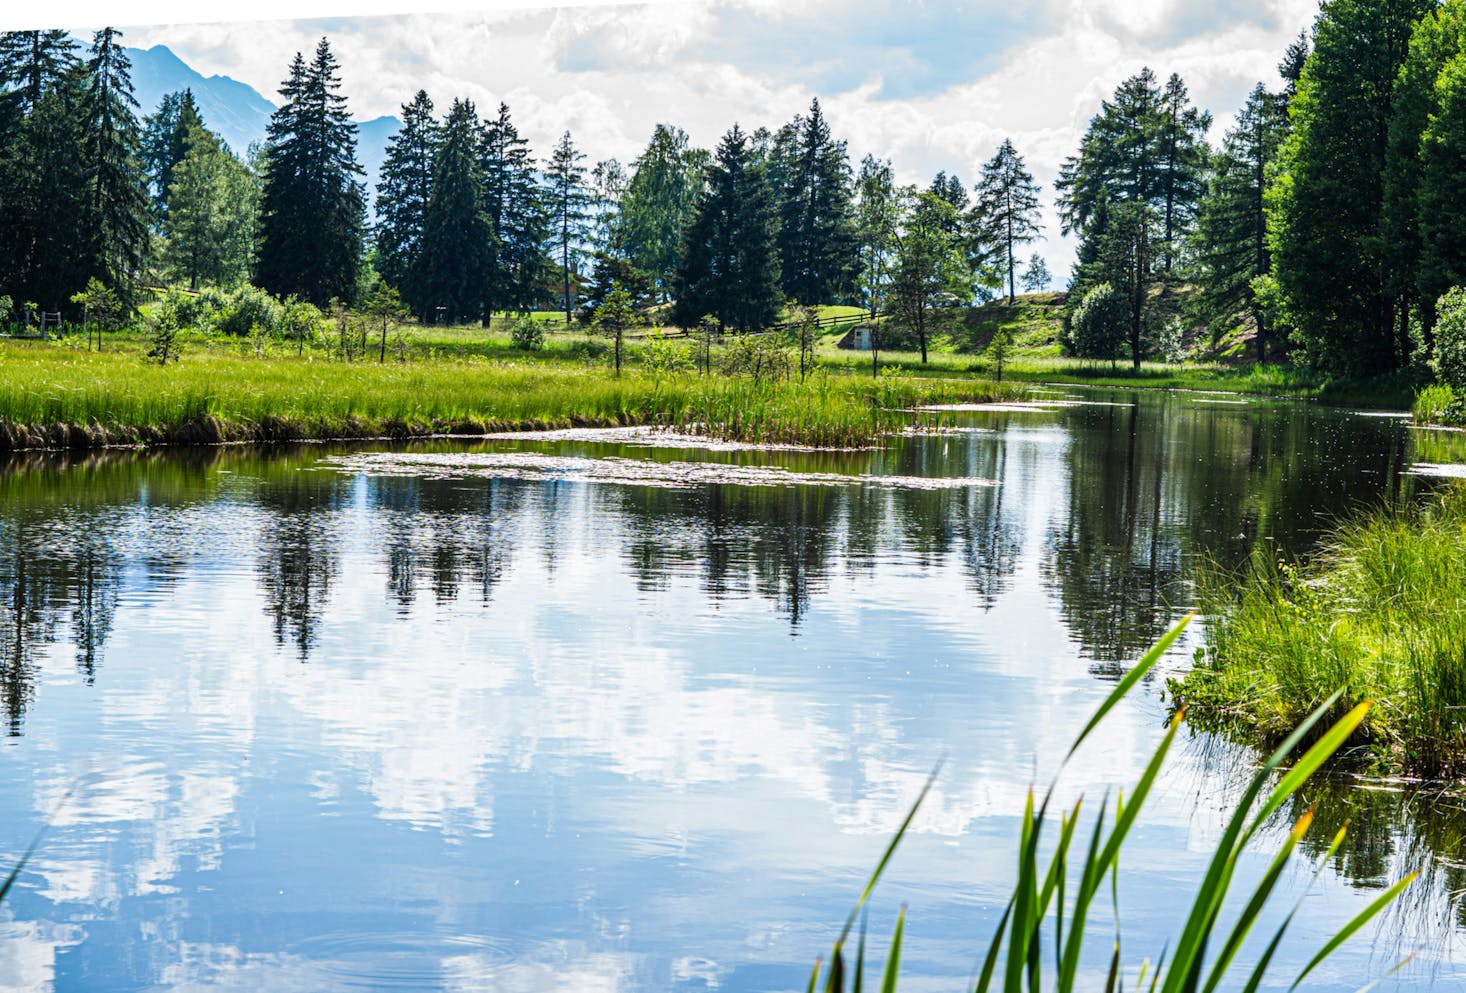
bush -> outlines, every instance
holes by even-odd
[[[246,284],[223,298],[214,317],[214,328],[221,333],[241,337],[249,335],[256,326],[272,333],[279,328],[284,309],[280,303],[263,290]]]
[[[656,377],[691,368],[695,365],[691,347],[668,338],[660,331],[655,331],[647,336],[640,350],[642,364]]]
[[[1128,306],[1122,295],[1109,283],[1102,283],[1087,292],[1072,315],[1067,346],[1076,357],[1114,361],[1120,356],[1125,340],[1129,316]]]
[[[1438,320],[1435,330],[1434,352],[1431,362],[1431,366],[1439,382],[1450,387],[1458,394],[1466,394],[1466,290],[1459,286],[1450,290],[1440,298],[1437,304]]]
[[[510,332],[512,344],[517,348],[527,351],[538,351],[544,347],[545,334],[543,324],[527,314],[518,318],[512,326]]]

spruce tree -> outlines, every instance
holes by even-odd
[[[571,278],[573,260],[587,237],[587,222],[589,215],[589,195],[585,188],[585,168],[578,163],[586,157],[573,144],[570,133],[566,131],[552,154],[547,175],[546,200],[550,210],[561,270],[565,319],[567,325],[571,322],[574,290]]]
[[[762,166],[751,161],[747,135],[735,124],[720,142],[686,235],[674,282],[676,297],[672,320],[682,327],[693,327],[709,313],[727,327],[748,331],[762,329],[775,321],[784,301],[780,287],[780,264],[776,242],[778,218]]]
[[[195,128],[202,128],[204,124],[190,89],[165,94],[156,111],[144,119],[141,156],[149,187],[154,222],[161,224],[166,216],[168,192],[173,182],[173,171],[186,154],[188,141]]]
[[[410,282],[421,292],[420,316],[441,312],[451,323],[480,318],[493,256],[494,233],[484,203],[484,186],[478,156],[480,122],[471,101],[455,100],[439,135],[433,170],[432,192],[425,218],[418,257],[410,273]]]
[[[1154,144],[1157,161],[1158,201],[1154,205],[1161,216],[1162,241],[1161,256],[1164,271],[1168,276],[1174,268],[1179,243],[1194,221],[1197,208],[1206,188],[1209,152],[1205,136],[1211,125],[1211,114],[1191,106],[1186,86],[1179,75],[1172,73],[1160,95]]]
[[[91,274],[98,277],[130,311],[148,242],[148,202],[140,156],[140,130],[134,112],[137,104],[132,91],[129,59],[117,43],[120,33],[109,27],[96,31],[87,67],[89,85],[85,100],[86,166],[90,172],[88,198],[88,225],[90,237]]]
[[[356,162],[356,131],[339,90],[338,66],[324,37],[308,67],[298,52],[280,92],[285,101],[270,119],[262,192],[257,280],[262,287],[280,297],[292,295],[321,307],[334,298],[350,301],[356,297],[361,266],[365,207],[360,165]]]
[[[542,291],[549,268],[543,248],[548,240],[548,221],[527,140],[521,138],[505,104],[500,104],[497,117],[482,126],[479,144],[480,167],[484,185],[484,204],[493,232],[490,273],[482,308],[482,322],[486,328],[494,311],[531,310]]]
[[[1384,179],[1396,78],[1405,60],[1412,26],[1431,5],[1430,0],[1328,0],[1315,27],[1314,44],[1289,110],[1293,131],[1280,154],[1278,178],[1269,188],[1269,238],[1276,280],[1295,325],[1295,335],[1309,361],[1340,374],[1369,374],[1395,369],[1409,357],[1408,306],[1392,289],[1386,258],[1392,249],[1383,233]]]
[[[402,128],[389,139],[377,187],[375,240],[377,269],[390,286],[397,288],[409,309],[420,317],[429,315],[433,305],[416,283],[415,276],[432,189],[433,177],[439,139],[439,127],[434,118],[434,106],[427,93],[420,89],[412,100],[402,106]]]
[[[1010,305],[1016,297],[1017,248],[1035,241],[1039,232],[1039,188],[1010,140],[1005,139],[995,156],[984,166],[976,189],[978,194],[977,214],[980,220],[982,241],[989,247],[989,254],[1007,275]]]
[[[794,146],[786,177],[780,189],[778,245],[785,296],[807,306],[829,302],[848,287],[854,262],[854,239],[851,214],[850,168],[845,143],[834,141],[817,99],[813,100],[807,117],[798,119],[793,130]]]
[[[71,74],[78,66],[77,45],[65,30],[39,30],[35,31],[13,31],[0,33],[0,92],[4,93],[4,102],[14,105],[20,118],[33,113],[45,92]]]
[[[1253,321],[1257,361],[1265,361],[1271,329],[1255,290],[1255,279],[1271,272],[1271,258],[1268,250],[1265,197],[1267,178],[1287,132],[1285,97],[1270,93],[1259,83],[1249,96],[1214,160],[1214,171],[1207,194],[1201,205],[1194,238],[1201,289],[1200,303],[1203,315],[1217,330],[1228,329],[1234,321],[1247,316]]]
[[[173,170],[173,184],[168,192],[169,209],[162,224],[162,259],[171,275],[195,288],[208,284],[232,287],[247,280],[252,259],[259,200],[259,183],[252,169],[233,155],[216,134],[196,125],[186,143],[186,154]]]

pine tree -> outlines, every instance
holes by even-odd
[[[763,329],[775,320],[783,304],[779,275],[780,265],[776,242],[777,216],[762,165],[751,163],[747,135],[735,124],[720,142],[686,235],[674,282],[676,297],[672,320],[680,326],[691,327],[710,313],[726,326],[746,331]]]
[[[131,310],[148,240],[148,201],[140,158],[141,141],[130,77],[130,61],[117,43],[120,33],[108,26],[96,32],[87,69],[89,84],[84,105],[86,142],[85,152],[89,178],[88,228],[90,235],[90,270]]]
[[[1038,236],[1039,189],[1010,140],[1005,139],[995,156],[984,167],[977,187],[978,199],[977,209],[983,242],[990,247],[990,255],[1007,275],[1010,305],[1016,296],[1017,247],[1033,242]]]
[[[1056,187],[1064,233],[1077,233],[1082,241],[1094,235],[1092,220],[1102,204],[1134,202],[1153,203],[1160,199],[1161,188],[1156,150],[1156,137],[1161,117],[1161,95],[1157,79],[1151,69],[1147,68],[1124,81],[1089,123],[1077,154],[1064,161]]]
[[[690,147],[687,135],[680,128],[658,123],[645,150],[632,164],[632,175],[621,200],[616,228],[616,246],[637,269],[650,275],[657,292],[665,298],[670,290],[679,261],[683,230],[692,214],[703,186],[703,173],[707,163],[706,152]]]
[[[163,221],[163,262],[174,278],[187,281],[191,289],[210,284],[231,287],[248,280],[259,204],[259,183],[252,169],[233,155],[216,134],[196,125],[188,138],[185,155],[172,171],[174,179],[167,196],[170,208]]]
[[[1215,170],[1199,212],[1195,238],[1203,314],[1213,326],[1223,330],[1245,315],[1253,321],[1258,362],[1265,361],[1270,333],[1267,316],[1255,292],[1255,279],[1271,272],[1271,257],[1268,249],[1265,198],[1267,178],[1287,132],[1285,97],[1270,93],[1259,83],[1249,96],[1214,160]]]
[[[76,54],[77,45],[64,30],[39,30],[35,31],[14,31],[0,33],[0,91],[4,91],[6,103],[13,104],[21,118],[32,114],[46,91],[70,75],[79,66]]]
[[[1206,188],[1209,153],[1206,136],[1212,121],[1210,114],[1191,106],[1186,86],[1178,74],[1171,74],[1160,96],[1155,142],[1157,161],[1158,201],[1154,204],[1161,216],[1162,238],[1160,253],[1165,274],[1170,275],[1175,264],[1178,245],[1194,221],[1197,208]]]
[[[1289,110],[1293,130],[1280,155],[1278,179],[1269,188],[1269,238],[1276,280],[1295,325],[1294,333],[1308,360],[1338,373],[1365,374],[1396,369],[1409,356],[1408,309],[1392,290],[1386,258],[1392,248],[1383,235],[1384,179],[1396,78],[1405,61],[1412,24],[1430,7],[1430,0],[1328,0],[1315,27],[1314,44]]]
[[[564,314],[567,326],[571,321],[574,289],[571,278],[572,269],[578,272],[578,266],[572,266],[572,261],[586,240],[589,199],[584,183],[585,169],[578,163],[586,157],[574,147],[570,133],[566,131],[552,154],[547,175],[546,199],[549,205],[561,266]]]
[[[433,176],[439,138],[433,103],[425,91],[419,90],[412,101],[402,106],[402,128],[389,139],[377,187],[375,240],[377,269],[388,284],[397,288],[408,307],[421,317],[429,314],[432,304],[415,281],[415,267],[422,248],[422,238],[432,191]]]
[[[1041,254],[1035,253],[1030,256],[1028,265],[1022,277],[1022,283],[1027,293],[1036,293],[1046,290],[1052,279],[1052,275]]]
[[[813,100],[807,117],[797,119],[793,131],[794,145],[787,176],[780,188],[778,245],[785,296],[808,306],[830,301],[847,288],[854,262],[854,240],[851,215],[850,169],[845,143],[833,140],[817,99]]]
[[[262,192],[257,280],[262,287],[280,297],[292,295],[321,307],[334,298],[350,301],[356,296],[361,266],[365,208],[360,166],[355,159],[356,131],[339,90],[338,66],[324,37],[308,67],[298,52],[280,92],[285,102],[271,117]]]
[[[422,294],[421,317],[438,311],[452,323],[481,317],[493,256],[494,235],[484,201],[484,184],[478,159],[479,121],[472,102],[455,100],[439,135],[433,169],[432,192],[424,223],[419,254],[409,278]]]
[[[152,215],[155,222],[161,224],[166,216],[168,192],[173,182],[173,171],[186,154],[188,140],[194,129],[205,127],[190,88],[164,95],[158,109],[144,120],[141,157],[150,190]]]
[[[481,127],[479,158],[484,185],[484,204],[494,236],[489,277],[482,309],[482,322],[487,327],[493,312],[532,309],[547,281],[548,263],[543,249],[548,240],[548,221],[528,144],[519,134],[510,117],[508,106],[501,103],[496,117]]]

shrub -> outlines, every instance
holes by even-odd
[[[164,297],[168,305],[172,307],[180,328],[189,328],[206,331],[211,328],[216,311],[226,302],[223,294],[216,290],[209,290],[196,294],[189,294],[174,289]]]
[[[517,348],[527,351],[538,351],[544,347],[545,334],[543,324],[535,320],[531,315],[525,314],[518,318],[512,326],[510,332],[512,344]]]
[[[659,330],[648,335],[641,348],[640,352],[642,364],[656,377],[694,367],[693,353],[689,346],[669,339]]]
[[[279,328],[283,311],[282,305],[265,291],[246,284],[225,297],[214,317],[214,326],[217,331],[234,336],[247,336],[257,326],[268,332],[274,332]]]
[[[1466,396],[1459,394],[1448,385],[1441,383],[1425,387],[1416,396],[1412,409],[1413,419],[1419,424],[1452,425],[1466,424]]]
[[[1115,361],[1119,356],[1125,342],[1129,313],[1128,306],[1122,295],[1109,283],[1102,283],[1087,292],[1071,317],[1068,345],[1070,351],[1077,357]]]
[[[1440,298],[1437,304],[1438,320],[1435,330],[1434,353],[1432,357],[1431,366],[1439,382],[1450,387],[1459,394],[1466,394],[1466,289],[1458,286],[1450,290]]]

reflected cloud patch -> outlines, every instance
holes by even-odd
[[[326,457],[319,467],[369,476],[421,477],[435,479],[468,478],[495,478],[534,481],[561,481],[676,488],[689,488],[710,484],[762,487],[812,486],[868,486],[888,489],[933,490],[977,488],[997,485],[994,481],[976,477],[918,477],[912,476],[799,472],[776,466],[742,466],[681,462],[658,462],[610,457],[598,459],[533,453],[507,452],[499,453],[367,453]]]

